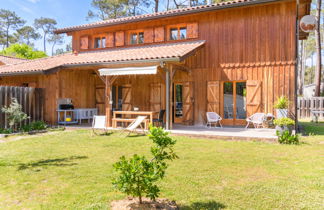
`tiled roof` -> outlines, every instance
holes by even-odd
[[[232,1],[222,2],[214,4],[197,6],[193,7],[189,7],[160,12],[135,16],[112,19],[86,24],[75,26],[58,29],[54,32],[59,33],[64,33],[72,31],[80,30],[99,27],[122,24],[125,23],[141,21],[155,19],[165,17],[183,15],[201,12],[222,9],[232,7],[236,7],[248,5],[259,4],[271,2],[280,1],[281,0],[234,0]]]
[[[6,65],[7,65],[15,64],[24,62],[28,61],[25,59],[17,58],[8,56],[0,55],[0,63],[2,63]]]
[[[181,61],[184,59],[196,50],[204,45],[205,41],[200,40],[200,41],[179,42],[175,43],[139,46],[126,48],[121,48],[106,50],[87,52],[76,54],[70,53],[28,61],[20,64],[4,66],[0,66],[0,75],[26,74],[39,73],[45,73],[46,71],[60,67],[69,67],[74,66],[89,65],[119,63],[139,63],[145,61],[150,61],[155,62],[172,60],[173,61]]]

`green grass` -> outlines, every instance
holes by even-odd
[[[314,127],[304,122],[306,132],[314,133],[309,137],[303,137],[303,145],[283,145],[258,142],[230,141],[195,139],[183,137],[174,137],[178,140],[175,149],[180,159],[176,160],[170,164],[165,180],[159,183],[161,187],[161,197],[177,201],[181,208],[188,209],[323,209],[324,179],[324,163],[323,159],[324,149],[324,124]],[[112,178],[116,175],[111,166],[122,155],[130,156],[135,153],[149,155],[150,140],[146,137],[135,137],[123,138],[116,134],[109,136],[99,136],[91,137],[89,131],[84,130],[59,132],[39,137],[30,137],[16,141],[10,141],[0,144],[0,209],[108,209],[112,200],[122,199],[127,196],[116,191],[111,184]]]

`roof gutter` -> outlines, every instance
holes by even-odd
[[[175,13],[171,13],[159,15],[145,17],[136,19],[132,19],[123,21],[116,22],[104,23],[93,26],[84,26],[68,29],[59,29],[54,31],[55,34],[65,33],[82,30],[87,29],[97,28],[107,26],[111,26],[124,24],[128,23],[139,22],[163,18],[172,17],[191,14],[197,13],[206,12],[231,8],[235,8],[240,7],[254,5],[269,3],[281,1],[286,1],[284,0],[259,0],[255,1],[250,1],[246,2],[229,4],[218,6],[207,6],[203,8],[191,10],[183,11]]]
[[[37,71],[21,72],[16,72],[4,73],[0,73],[0,76],[16,76],[29,75],[44,74],[45,74],[43,70],[37,70]]]
[[[142,64],[149,63],[156,63],[158,64],[162,62],[180,62],[182,58],[178,57],[174,57],[172,58],[153,59],[135,60],[123,61],[103,62],[93,63],[73,64],[66,64],[55,67],[50,69],[44,70],[33,71],[23,72],[0,73],[0,76],[15,76],[30,75],[34,75],[39,74],[46,75],[58,72],[60,70],[65,68],[76,67],[86,67],[97,66],[99,67],[113,65],[132,64],[139,64],[144,63]]]

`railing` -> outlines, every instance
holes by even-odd
[[[324,97],[319,97],[305,98],[299,97],[298,100],[298,118],[300,119],[307,118],[311,118],[313,117],[312,113],[312,109],[314,111],[324,111]],[[318,115],[320,119],[324,119],[324,113],[322,113]]]
[[[38,88],[22,87],[0,86],[0,128],[9,128],[8,122],[8,118],[1,110],[2,107],[10,105],[12,98],[16,98],[18,102],[22,107],[23,112],[25,112],[29,117],[28,119],[22,122],[20,126],[37,120],[43,120],[44,110],[44,89]]]

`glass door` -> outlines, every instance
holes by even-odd
[[[174,116],[174,122],[177,123],[182,123],[183,111],[183,84],[181,83],[177,83],[175,84],[174,85],[173,93],[174,95],[174,104],[173,108]]]
[[[232,81],[230,82],[225,82],[224,81],[222,91],[223,89],[223,105],[222,107],[223,113],[222,113],[225,124],[230,125],[242,125],[245,123],[246,115],[246,82],[242,81]]]

